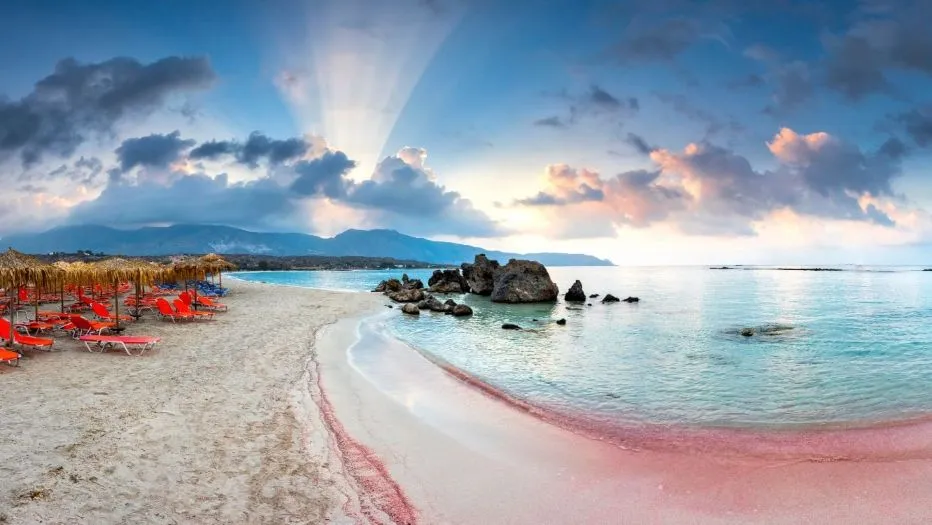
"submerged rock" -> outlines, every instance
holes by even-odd
[[[564,297],[565,301],[578,302],[584,302],[586,299],[586,295],[584,291],[580,280],[576,280],[567,292]]]
[[[601,302],[604,303],[609,303],[618,302],[621,300],[620,299],[611,294],[606,294],[602,300]]]
[[[452,308],[451,315],[459,317],[465,316],[469,316],[473,315],[473,310],[468,306],[464,304],[458,304]]]
[[[463,276],[467,284],[468,290],[472,293],[480,295],[491,295],[494,287],[494,274],[500,267],[498,261],[488,259],[485,254],[480,254],[475,256],[473,263],[463,263],[461,266]]]
[[[738,334],[744,337],[761,336],[778,336],[794,329],[794,327],[789,325],[773,324],[767,324],[757,327],[745,327],[738,330]]]
[[[419,315],[420,311],[418,307],[414,304],[409,303],[402,306],[401,311],[406,314],[413,315]]]
[[[622,300],[623,302],[630,303],[634,303],[639,302],[639,298],[638,297],[634,297],[630,296]]]
[[[566,325],[567,322],[565,318],[562,318],[556,321],[557,326],[558,325]]]
[[[395,306],[388,304],[384,306],[388,307],[386,308],[393,309],[394,307]]]
[[[492,302],[515,303],[551,302],[556,301],[559,291],[557,285],[551,280],[549,274],[543,265],[535,261],[512,259],[495,273],[493,290],[491,296]]]
[[[515,324],[507,323],[506,323],[502,325],[502,329],[509,330],[521,330],[521,327]]]
[[[745,337],[749,337],[754,336],[755,332],[753,328],[744,328],[739,331],[740,335]]]
[[[463,293],[467,292],[469,288],[467,282],[460,273],[459,269],[448,269],[446,270],[435,270],[428,281],[429,291],[437,293]]]
[[[597,293],[589,295],[589,298],[597,298],[601,295]]]

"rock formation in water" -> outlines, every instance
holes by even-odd
[[[401,309],[403,313],[411,315],[419,315],[420,311],[418,307],[414,304],[409,303],[403,305]]]
[[[565,318],[562,318],[556,321],[557,326],[558,325],[566,325],[567,322]]]
[[[495,272],[493,290],[491,296],[492,302],[515,303],[551,302],[556,301],[559,291],[558,287],[550,278],[549,274],[543,265],[535,261],[512,259],[504,266]]]
[[[589,295],[589,298],[597,298],[601,295],[597,293]]]
[[[424,299],[425,295],[422,289],[407,288],[409,289],[404,289],[394,292],[388,292],[386,295],[394,301],[402,303],[416,303]]]
[[[407,274],[403,274],[401,281],[402,288],[411,289],[420,289],[424,287],[423,282],[419,279],[410,279]]]
[[[574,302],[584,302],[586,299],[586,295],[584,291],[580,280],[576,280],[567,292],[564,297],[565,301]]]
[[[402,282],[397,279],[393,278],[381,281],[377,287],[372,292],[396,292],[401,290],[403,286]]]
[[[461,317],[466,316],[470,316],[473,314],[473,310],[468,306],[464,304],[458,304],[452,308],[451,313],[454,316]]]
[[[485,254],[476,255],[473,263],[463,263],[461,266],[463,276],[471,293],[482,295],[491,295],[494,287],[494,274],[501,267],[497,261],[488,259]]]
[[[623,302],[630,303],[634,303],[639,302],[640,299],[637,297],[629,296],[622,300]]]
[[[507,330],[521,330],[521,327],[515,324],[508,323],[504,323],[501,328]]]
[[[611,294],[606,294],[602,300],[601,302],[604,303],[609,303],[618,302],[621,300],[620,299]]]
[[[436,293],[464,293],[468,291],[469,287],[465,279],[460,273],[459,269],[448,269],[446,270],[435,270],[428,281],[429,291]]]

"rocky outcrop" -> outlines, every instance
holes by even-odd
[[[609,303],[618,302],[621,300],[620,299],[611,294],[606,294],[604,298],[603,298],[601,302],[604,303]]]
[[[452,314],[456,306],[458,306],[456,302],[451,299],[447,299],[443,304],[443,312],[448,314]]]
[[[403,274],[401,281],[402,287],[408,289],[420,289],[424,287],[423,282],[419,279],[410,279],[407,274]]]
[[[509,330],[521,330],[521,327],[515,324],[507,323],[506,323],[501,326],[502,329]]]
[[[436,293],[466,293],[469,289],[467,282],[460,273],[459,269],[449,269],[445,270],[435,270],[428,281],[429,291]]]
[[[425,299],[425,295],[422,289],[407,288],[409,289],[404,289],[394,292],[390,292],[386,294],[388,297],[394,301],[402,303],[416,303]]]
[[[637,297],[630,296],[622,300],[623,302],[630,303],[635,303],[639,302],[639,298]]]
[[[428,310],[435,312],[442,312],[444,309],[444,305],[437,298],[433,296],[429,296],[424,302]]]
[[[465,316],[469,316],[473,315],[473,310],[468,306],[464,304],[458,304],[452,308],[451,313],[454,316],[460,317]]]
[[[400,291],[403,287],[402,282],[397,279],[393,278],[381,281],[377,287],[372,292],[395,292]]]
[[[557,326],[558,325],[566,325],[567,322],[565,318],[562,318],[556,321]]]
[[[482,295],[491,295],[494,287],[494,274],[501,267],[497,261],[488,259],[485,254],[476,255],[473,263],[463,263],[461,266],[463,276],[471,293]]]
[[[504,266],[495,272],[491,298],[492,302],[515,303],[551,302],[556,301],[559,291],[557,285],[551,280],[549,274],[543,265],[534,261],[512,259]]]
[[[584,291],[580,280],[576,280],[567,292],[564,297],[565,300],[571,302],[584,302],[586,299],[586,295]]]
[[[420,311],[416,304],[409,304],[402,305],[401,311],[406,314],[413,315],[419,315]]]

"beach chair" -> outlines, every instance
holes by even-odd
[[[17,352],[5,349],[0,349],[0,363],[5,363],[12,366],[18,366],[20,360],[22,356]]]
[[[228,307],[224,304],[216,302],[209,298],[202,296],[198,296],[196,299],[198,305],[208,310],[211,310],[216,312],[223,311],[227,311]]]
[[[54,343],[53,339],[34,337],[13,331],[13,343],[24,347],[28,347],[34,349],[44,349],[50,352]],[[0,340],[6,342],[10,336],[11,327],[8,319],[0,319]]]
[[[71,315],[71,330],[75,337],[94,334],[98,335],[102,335],[104,331],[108,331],[115,326],[114,322],[91,321],[79,315]]]
[[[195,319],[199,319],[212,320],[214,313],[211,311],[192,311],[181,299],[177,299],[174,301],[175,309],[180,315],[191,315]]]
[[[173,322],[177,320],[193,320],[195,315],[189,314],[183,314],[172,309],[171,305],[165,299],[161,297],[157,299],[156,304],[157,310],[162,320],[169,319]]]
[[[101,335],[84,335],[79,337],[79,340],[84,343],[88,351],[94,353],[102,353],[112,348],[121,347],[129,356],[140,356],[151,349],[160,341],[160,337],[144,336],[123,336]]]
[[[132,316],[126,315],[119,315],[118,317],[111,314],[107,308],[102,304],[98,302],[95,302],[90,305],[92,310],[95,315],[102,320],[107,321],[114,321],[118,320],[123,321],[132,321],[136,320]]]

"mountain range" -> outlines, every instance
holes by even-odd
[[[505,262],[511,258],[533,259],[550,266],[612,266],[610,261],[583,254],[543,253],[522,254],[494,251],[468,245],[430,240],[406,235],[393,230],[347,230],[331,238],[297,233],[269,233],[248,231],[228,226],[210,225],[179,225],[123,230],[97,225],[59,227],[42,233],[13,235],[0,239],[1,243],[23,252],[37,254],[86,251],[128,256],[217,253],[234,254],[257,254],[273,256],[299,256],[306,255],[388,257],[440,264],[458,264],[465,261],[472,261],[476,254],[485,253],[490,258]]]

